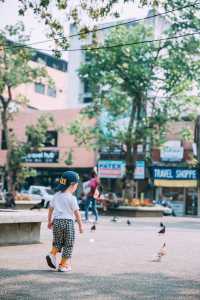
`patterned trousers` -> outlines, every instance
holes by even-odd
[[[74,221],[69,219],[54,219],[53,224],[53,246],[54,246],[60,251],[58,252],[62,252],[62,257],[64,257],[71,258],[74,244],[75,238],[75,234]]]

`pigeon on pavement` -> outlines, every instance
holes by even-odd
[[[166,230],[166,228],[164,224],[162,223],[160,223],[160,225],[161,229],[159,230],[158,234],[165,234]]]
[[[155,262],[161,262],[162,257],[165,255],[166,255],[166,244],[165,242],[155,257],[152,261]]]
[[[132,224],[130,220],[128,218],[127,223],[127,225],[131,226],[130,225]]]
[[[44,206],[45,200],[43,200],[45,199],[41,200],[41,202],[37,204],[35,204],[32,208],[31,206],[30,210],[36,209],[40,209],[45,207]]]
[[[90,230],[92,231],[90,232],[94,232],[96,229],[96,224],[94,223],[91,228]]]

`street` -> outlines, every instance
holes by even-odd
[[[45,222],[42,226],[41,244],[17,246],[0,247],[0,299],[40,299],[103,300],[144,299],[171,300],[175,299],[194,300],[200,299],[200,262],[199,258],[200,240],[199,236],[200,226],[200,220],[193,218],[181,218],[165,217],[161,219],[140,218],[131,220],[131,226],[126,225],[127,218],[120,218],[117,223],[112,222],[110,217],[102,217],[95,232],[90,232],[91,224],[85,224],[85,233],[80,236],[77,232],[77,236],[72,263],[72,274],[60,273],[48,269],[44,258],[51,245],[51,233],[47,228]],[[152,260],[164,242],[166,242],[167,253],[160,262],[152,262]],[[166,226],[166,235],[160,237],[157,233],[160,228],[159,224],[161,220]]]

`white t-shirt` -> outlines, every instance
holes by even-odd
[[[57,193],[56,193],[50,203],[50,207],[54,208],[53,214],[53,218],[56,219],[70,219],[74,220],[74,211],[79,210],[79,207],[77,202],[77,198],[70,193],[63,192],[59,192]]]

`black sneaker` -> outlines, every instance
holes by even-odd
[[[51,254],[49,254],[46,256],[46,260],[49,267],[55,269],[57,268],[56,257]]]

